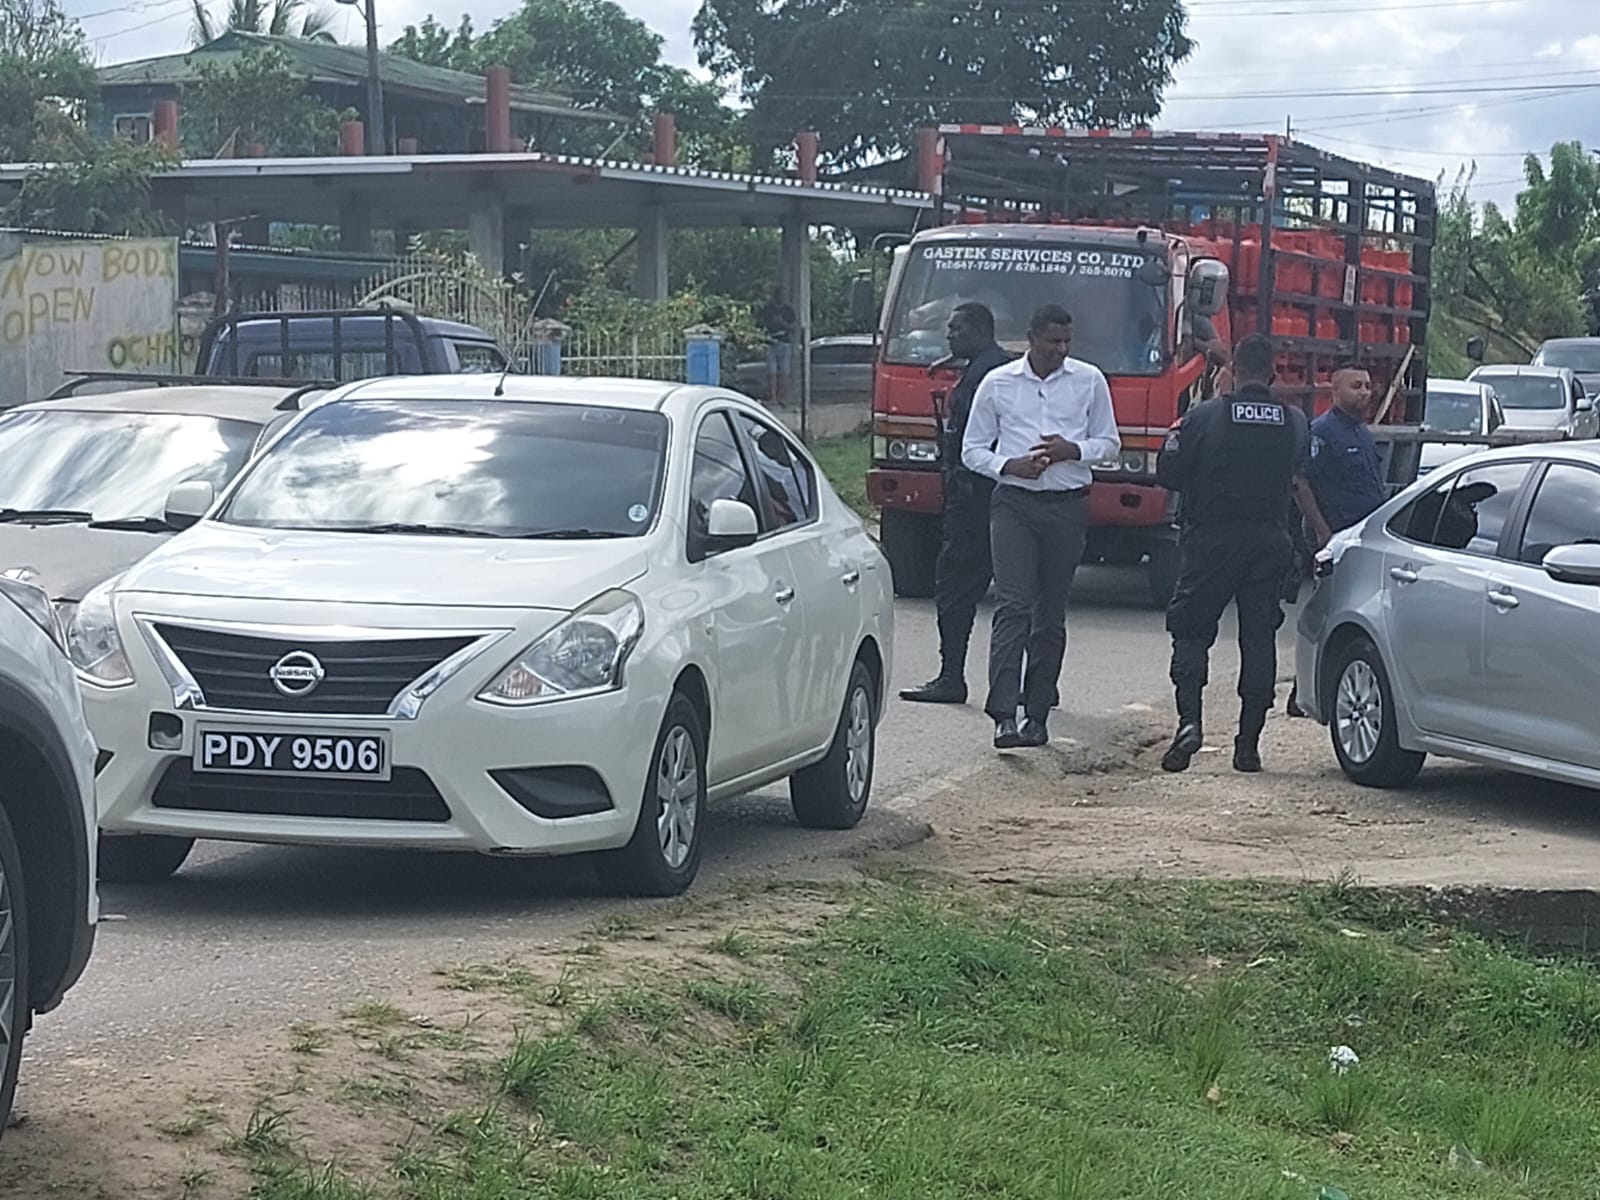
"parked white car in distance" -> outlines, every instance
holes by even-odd
[[[5,766],[0,782],[0,1132],[6,1127],[19,1073],[24,1038],[36,1014],[51,1011],[80,977],[91,955],[97,919],[94,774],[97,752],[87,726],[74,673],[62,649],[62,633],[46,591],[10,570],[0,580],[0,763]]]
[[[1567,368],[1529,365],[1485,365],[1469,373],[1468,381],[1486,383],[1494,388],[1506,417],[1506,428],[1516,430],[1553,430],[1568,438],[1593,438],[1600,435],[1600,415],[1596,412],[1594,400],[1574,373]]]
[[[1424,413],[1421,425],[1424,434],[1486,436],[1505,425],[1505,416],[1493,388],[1487,383],[1431,377],[1427,382]],[[1425,441],[1421,444],[1419,474],[1424,474],[1458,458],[1482,449],[1481,445],[1465,442]]]
[[[354,383],[299,413],[214,505],[206,484],[178,489],[169,508],[210,514],[79,605],[67,634],[99,744],[115,754],[100,781],[103,875],[155,879],[177,869],[195,839],[430,848],[541,855],[599,851],[621,890],[663,895],[687,888],[699,865],[704,804],[786,778],[802,825],[851,828],[866,807],[892,644],[892,588],[886,560],[803,448],[753,401],[718,389],[607,379],[435,376]]]

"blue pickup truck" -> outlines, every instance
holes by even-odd
[[[499,373],[505,370],[509,358],[491,335],[475,326],[388,309],[224,314],[212,320],[199,337],[195,375],[245,379],[348,381],[391,375],[471,373]]]

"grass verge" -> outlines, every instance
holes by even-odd
[[[514,975],[480,976],[533,1024],[483,1055],[459,1112],[419,1111],[414,1098],[394,1102],[412,1130],[381,1177],[355,1180],[302,1153],[286,1158],[282,1115],[262,1110],[239,1141],[255,1151],[261,1200],[328,1200],[359,1196],[468,1200],[521,1196],[584,1200],[858,1200],[964,1200],[976,1196],[1109,1200],[1177,1196],[1257,1200],[1498,1198],[1593,1195],[1600,1088],[1600,973],[1587,964],[1540,960],[1440,926],[1404,901],[1343,886],[1301,889],[1273,885],[1104,883],[976,892],[899,882],[850,891],[844,911],[812,934],[740,940],[738,958],[688,947],[665,978],[636,975],[625,939],[608,951],[614,984],[583,984],[592,1003],[555,1012]]]
[[[840,497],[855,511],[865,518],[874,514],[866,493],[866,476],[870,461],[870,436],[863,433],[815,440],[809,448]]]

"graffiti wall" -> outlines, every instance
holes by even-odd
[[[171,374],[178,369],[179,341],[176,309],[179,285],[177,239],[64,240],[0,234],[0,408],[40,398],[60,384],[70,370],[98,370]]]

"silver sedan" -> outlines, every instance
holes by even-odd
[[[1359,784],[1394,788],[1414,781],[1427,753],[1486,764],[1524,774],[1600,788],[1600,740],[1593,729],[1597,673],[1592,649],[1600,632],[1600,444],[1563,441],[1497,448],[1441,467],[1396,495],[1363,522],[1337,534],[1318,558],[1315,587],[1298,620],[1296,661],[1298,700],[1308,714],[1328,727],[1343,772]]]

